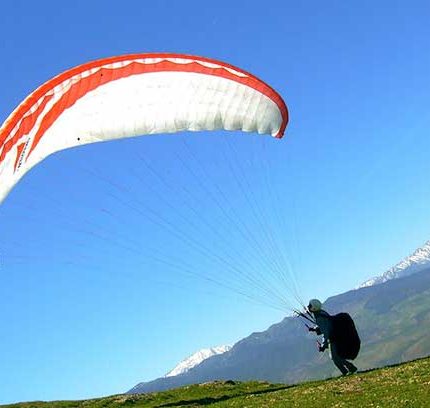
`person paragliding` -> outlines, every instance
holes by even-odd
[[[322,308],[322,303],[317,299],[311,299],[307,308],[309,313],[313,316],[316,326],[308,326],[309,331],[323,336],[323,343],[318,343],[319,351],[324,352],[328,347],[330,350],[331,358],[333,362],[343,375],[353,374],[357,371],[357,367],[350,361],[357,357],[360,347],[360,340],[354,322],[348,313],[340,313],[336,315],[331,315]]]

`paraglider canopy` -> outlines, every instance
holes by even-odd
[[[220,129],[245,131],[271,135],[278,138],[282,137],[288,121],[288,112],[285,103],[276,91],[253,75],[231,65],[205,58],[176,54],[135,54],[102,59],[81,65],[64,72],[45,83],[28,96],[12,113],[0,129],[0,203],[26,172],[50,154],[63,149],[89,143],[142,135]]]

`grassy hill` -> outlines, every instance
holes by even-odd
[[[188,386],[174,390],[156,393],[131,395],[119,395],[103,398],[80,401],[34,402],[0,406],[4,408],[80,408],[153,407],[245,407],[249,408],[274,407],[385,407],[428,407],[430,399],[430,357],[398,365],[379,369],[344,377],[335,378],[322,381],[309,382],[294,386],[290,386],[260,382],[239,382],[227,381]]]

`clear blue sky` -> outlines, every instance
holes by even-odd
[[[369,277],[381,273],[430,238],[430,137],[430,27],[429,1],[339,1],[215,2],[181,1],[65,2],[16,0],[2,4],[0,86],[1,91],[0,118],[2,122],[19,102],[37,86],[63,70],[92,59],[135,52],[180,52],[220,59],[254,73],[277,89],[289,106],[291,118],[284,141],[240,134],[185,134],[179,137],[157,136],[88,146],[56,154],[33,169],[0,207],[0,403],[30,400],[75,399],[124,392],[140,381],[149,380],[164,374],[183,358],[201,348],[232,343],[257,330],[263,330],[284,317],[283,311],[255,304],[218,283],[270,300],[269,294],[254,289],[235,272],[251,270],[280,291],[284,289],[273,266],[284,258],[272,245],[275,241],[292,265],[286,276],[291,283],[295,274],[301,297],[326,297],[350,289]],[[239,223],[246,224],[260,252],[239,234]],[[150,214],[163,219],[153,223]]]

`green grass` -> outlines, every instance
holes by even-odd
[[[0,406],[4,408],[70,408],[80,407],[85,408],[148,407],[241,407],[245,408],[294,407],[405,407],[430,407],[430,358],[425,358],[402,364],[374,370],[345,377],[341,377],[320,381],[310,382],[292,386],[259,382],[241,382],[225,381],[189,386],[169,391],[156,393],[135,395],[118,395],[104,398],[80,401],[32,402]]]

